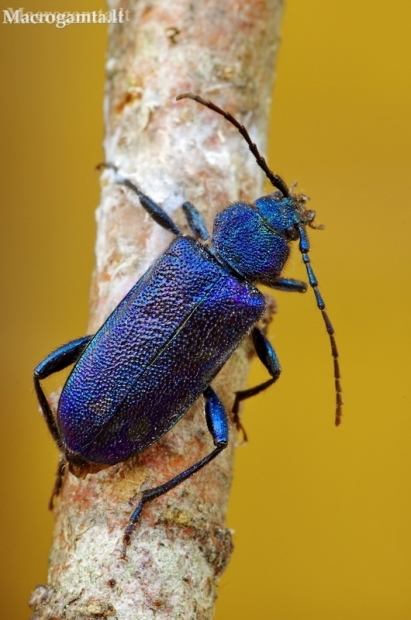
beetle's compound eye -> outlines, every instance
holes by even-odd
[[[279,190],[276,190],[269,195],[272,199],[278,201],[284,198],[284,197],[283,193]]]
[[[288,227],[285,232],[288,240],[293,241],[298,239],[299,237],[299,232],[297,227],[295,226],[290,226],[292,227]]]

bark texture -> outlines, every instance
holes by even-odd
[[[180,206],[185,199],[194,203],[204,215],[210,230],[215,213],[236,199],[253,200],[263,194],[263,177],[240,135],[219,116],[191,101],[175,101],[176,95],[189,90],[207,97],[236,115],[248,128],[255,142],[264,151],[282,0],[201,0],[127,0],[120,7],[129,10],[130,21],[110,26],[105,105],[106,131],[105,145],[106,161],[112,162],[164,208],[187,233]],[[212,450],[213,446],[204,419],[202,398],[176,426],[157,443],[131,460],[79,479],[67,472],[55,510],[56,519],[48,585],[36,588],[30,602],[36,620],[115,618],[119,620],[171,619],[211,619],[216,597],[216,581],[228,562],[232,548],[231,533],[224,527],[236,434],[232,427],[229,446],[215,461],[180,486],[145,507],[124,561],[120,556],[123,531],[141,490],[162,484]],[[156,225],[145,213],[129,190],[114,184],[112,175],[108,170],[102,174],[102,200],[97,212],[96,268],[93,277],[89,333],[94,333],[140,276],[171,241],[173,236]],[[233,404],[235,391],[243,388],[252,351],[247,341],[222,370],[213,384],[229,412]],[[119,3],[109,0],[109,8],[120,8]]]

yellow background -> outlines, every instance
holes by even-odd
[[[345,404],[343,426],[334,429],[332,364],[327,338],[311,292],[304,297],[276,293],[279,311],[270,333],[284,369],[276,387],[246,404],[245,420],[250,444],[238,450],[228,526],[235,528],[235,553],[220,586],[217,618],[292,620],[411,620],[410,357],[410,103],[410,60],[411,3],[407,0],[344,0],[289,0],[283,23],[271,134],[270,164],[290,182],[297,179],[327,230],[311,233],[313,262],[336,332],[341,355]],[[37,409],[31,381],[32,367],[57,345],[84,333],[87,320],[88,289],[93,262],[94,210],[100,195],[93,167],[101,159],[103,70],[106,32],[104,26],[1,26],[1,260],[1,449],[1,616],[11,620],[29,617],[25,601],[36,582],[45,582],[52,518],[46,507],[54,476],[56,451]],[[35,0],[24,3],[26,10],[97,10],[104,6],[91,0],[84,6]],[[304,278],[297,251],[287,274]],[[250,384],[266,376],[256,361]]]

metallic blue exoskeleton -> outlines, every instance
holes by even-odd
[[[313,226],[314,212],[305,209],[305,197],[293,193],[281,178],[270,171],[244,128],[228,113],[196,96],[187,94],[178,98],[191,98],[221,114],[239,129],[262,168],[278,191],[258,199],[252,204],[235,202],[216,216],[211,240],[200,214],[191,203],[184,203],[183,208],[193,236],[184,236],[164,211],[130,181],[122,176],[112,164],[101,164],[115,171],[115,180],[137,194],[141,204],[159,225],[178,235],[168,249],[133,287],[96,334],[73,341],[54,351],[34,371],[35,389],[48,426],[69,467],[76,469],[92,464],[109,465],[123,461],[142,451],[166,433],[202,394],[205,399],[206,421],[215,445],[214,451],[165,484],[142,492],[140,503],[132,515],[124,536],[124,545],[128,544],[132,530],[145,503],[175,487],[213,459],[228,443],[227,415],[219,398],[210,385],[221,368],[247,334],[251,332],[256,352],[271,377],[263,384],[237,393],[233,408],[234,418],[239,428],[238,410],[240,402],[256,394],[276,381],[280,373],[280,366],[273,348],[256,324],[265,310],[265,298],[254,285],[261,283],[276,289],[305,292],[306,286],[303,282],[280,277],[290,252],[290,242],[298,239],[304,263],[330,338],[334,360],[337,401],[336,424],[340,421],[342,405],[337,351],[333,334],[308,256],[309,245],[305,226]],[[75,363],[63,389],[56,414],[51,411],[39,380]]]

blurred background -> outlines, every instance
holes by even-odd
[[[411,488],[410,343],[411,127],[410,49],[411,5],[408,0],[377,1],[333,0],[288,0],[284,18],[271,123],[270,160],[273,168],[308,194],[325,231],[311,231],[312,261],[336,331],[341,360],[345,406],[342,427],[335,429],[332,365],[328,341],[311,293],[303,297],[276,293],[279,310],[269,333],[283,366],[283,375],[274,388],[247,403],[244,418],[250,442],[238,450],[228,523],[235,531],[235,553],[220,585],[216,619],[299,620],[411,620]],[[0,443],[1,485],[1,617],[16,620],[28,618],[27,598],[36,583],[45,583],[53,517],[46,509],[57,459],[56,450],[38,411],[32,385],[32,368],[54,347],[85,332],[94,241],[94,209],[99,201],[99,185],[92,168],[102,159],[103,118],[102,111],[106,26],[69,27],[1,25],[1,195],[1,390]],[[80,8],[70,0],[60,3],[26,1],[25,10],[99,10],[103,5],[91,0]],[[297,251],[287,272],[291,277],[306,278]],[[249,384],[263,380],[266,372],[255,362]]]

